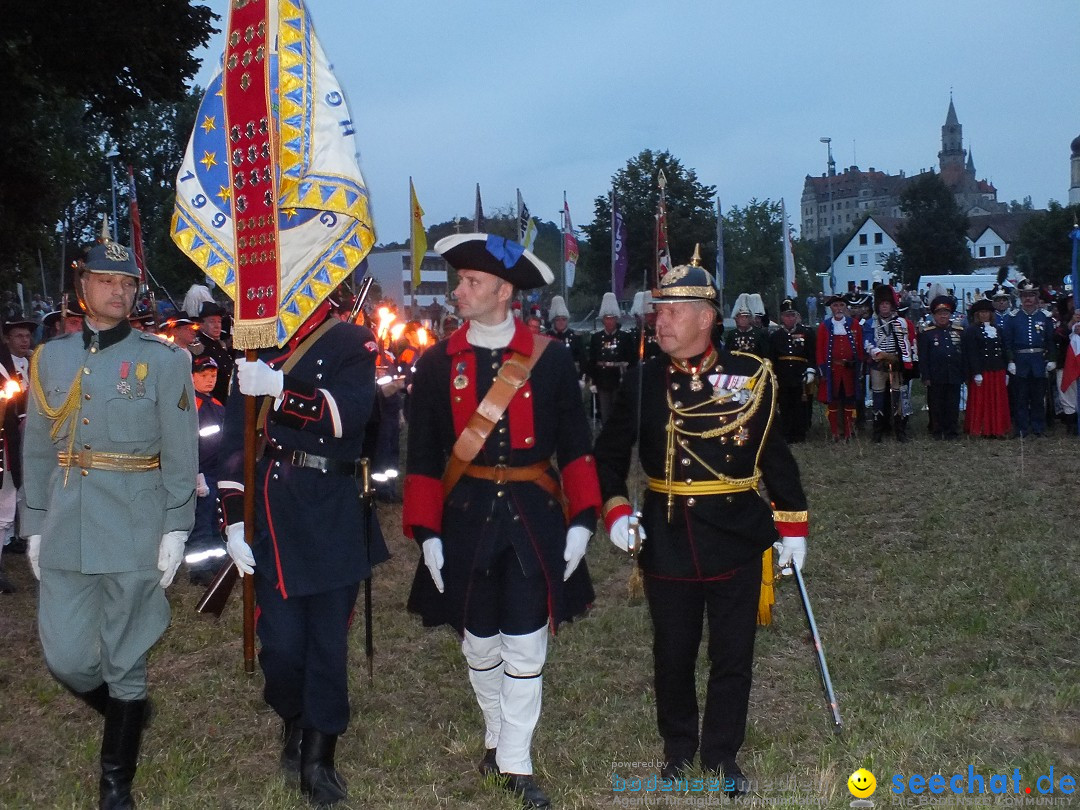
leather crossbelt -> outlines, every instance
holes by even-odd
[[[532,353],[527,356],[516,351],[501,365],[487,394],[479,404],[452,448],[442,479],[443,494],[447,496],[479,453],[491,432],[506,410],[514,396],[530,379],[532,369],[548,346],[552,343],[552,339],[534,334]]]
[[[526,466],[512,467],[504,465],[484,466],[471,464],[466,467],[463,474],[470,477],[493,481],[498,484],[509,482],[531,482],[536,484],[546,491],[551,497],[559,498],[561,494],[559,486],[555,479],[549,474],[550,463],[547,459]]]
[[[68,468],[77,467],[84,469],[94,469],[110,471],[133,472],[149,471],[160,467],[160,454],[150,456],[83,450],[74,452],[58,451],[57,456],[59,466]]]
[[[316,455],[297,450],[295,451],[280,448],[267,444],[264,451],[265,456],[286,462],[296,467],[315,469],[325,473],[331,473],[345,475],[354,478],[362,478],[362,469],[360,461],[344,461]]]

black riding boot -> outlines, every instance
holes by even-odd
[[[282,749],[280,759],[281,769],[292,776],[299,775],[301,770],[301,746],[304,730],[299,724],[299,717],[283,720],[282,735]]]
[[[883,414],[875,412],[873,417],[872,432],[872,441],[879,444],[882,440],[888,424],[888,417]]]
[[[132,783],[136,770],[147,703],[147,699],[128,701],[110,698],[105,713],[105,722],[101,753],[101,776],[99,784],[100,810],[134,810],[135,805],[131,795]]]
[[[899,443],[904,443],[908,441],[907,429],[907,417],[895,416],[894,419],[894,431],[896,439]]]
[[[73,695],[79,699],[99,714],[105,716],[109,698],[108,685],[104,682],[96,688],[86,692],[77,692],[65,684],[65,688]]]
[[[315,807],[328,807],[344,799],[347,794],[346,784],[335,768],[334,757],[337,739],[337,735],[330,735],[314,729],[306,729],[303,734],[300,751],[301,761],[301,791]]]

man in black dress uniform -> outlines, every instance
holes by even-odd
[[[620,310],[614,292],[605,292],[602,300],[599,313],[603,327],[591,335],[588,356],[588,372],[602,422],[610,413],[614,396],[627,369],[637,362],[637,345],[631,332],[621,329],[619,325]]]
[[[413,409],[425,417],[409,423],[403,519],[405,532],[423,548],[408,604],[428,626],[450,624],[461,636],[471,684],[485,720],[485,753],[479,767],[482,774],[498,774],[506,788],[522,796],[526,807],[549,807],[549,800],[532,776],[531,740],[541,712],[542,676],[549,636],[560,623],[581,614],[594,597],[584,557],[600,503],[594,458],[590,454],[590,430],[582,407],[573,359],[563,344],[530,332],[508,309],[515,290],[537,288],[554,280],[550,269],[523,246],[495,235],[465,234],[442,238],[434,247],[458,272],[460,281],[454,295],[465,325],[421,356],[413,382]]]
[[[780,327],[769,335],[770,356],[776,373],[778,385],[778,408],[785,440],[790,444],[804,441],[809,427],[814,396],[807,393],[816,376],[816,358],[815,337],[813,331],[800,323],[800,317],[793,299],[785,299],[780,306]]]
[[[725,792],[733,796],[747,791],[748,783],[735,760],[745,736],[763,552],[782,536],[780,567],[803,564],[806,549],[807,507],[796,463],[778,430],[772,429],[777,385],[768,362],[748,353],[719,351],[710,344],[717,296],[711,275],[700,266],[684,265],[668,271],[654,295],[659,340],[666,354],[645,363],[641,373],[642,402],[638,421],[639,374],[628,375],[595,447],[606,523],[613,544],[628,549],[630,508],[626,481],[636,441],[646,482],[638,558],[653,625],[654,679],[658,728],[664,742],[663,778],[675,778],[690,765],[699,749],[703,768],[723,775]],[[695,670],[705,614],[709,620],[708,653],[710,667],[703,719],[699,715],[695,686]],[[775,507],[757,492],[762,480]]]
[[[933,438],[950,440],[959,438],[959,410],[961,387],[965,379],[963,353],[961,344],[963,328],[952,321],[957,301],[951,296],[942,295],[933,299],[930,306],[933,325],[918,335],[918,354],[920,361],[920,375],[925,386]]]

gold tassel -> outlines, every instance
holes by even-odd
[[[775,602],[774,587],[773,562],[772,558],[773,550],[770,546],[762,555],[762,578],[757,615],[757,625],[762,626],[768,626],[772,620],[772,606]]]
[[[637,600],[642,598],[644,594],[643,579],[639,566],[635,562],[630,576],[628,582],[628,595],[631,600]]]
[[[277,345],[277,318],[256,321],[236,322],[233,328],[233,348],[242,350],[266,348]]]

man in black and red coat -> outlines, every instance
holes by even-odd
[[[519,244],[497,236],[470,234],[445,237],[434,247],[458,272],[460,281],[453,295],[465,325],[420,357],[414,378],[407,454],[403,520],[405,530],[423,549],[408,604],[429,625],[448,624],[460,635],[471,682],[485,721],[485,753],[479,771],[501,775],[504,786],[523,797],[526,807],[549,807],[549,800],[532,776],[531,739],[540,715],[542,674],[549,636],[559,624],[582,613],[594,595],[583,557],[596,522],[599,494],[588,423],[583,412],[573,357],[564,344],[533,333],[509,312],[514,290],[537,288],[553,280],[551,269]]]

